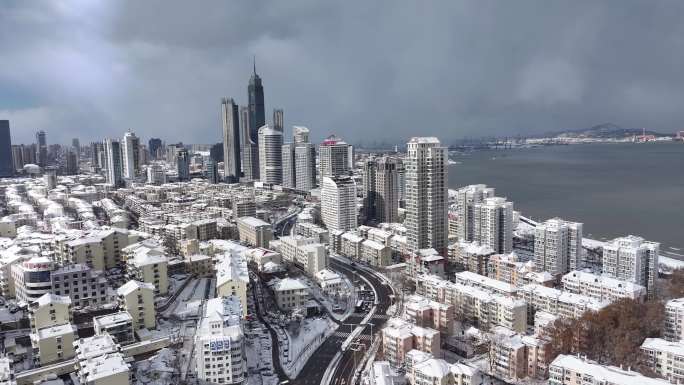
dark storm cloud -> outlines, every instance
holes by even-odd
[[[74,135],[86,140],[122,135],[129,128],[142,137],[159,136],[169,141],[214,142],[220,139],[218,104],[221,96],[232,96],[244,105],[253,54],[257,57],[257,70],[264,81],[267,111],[284,107],[286,125],[309,125],[316,140],[334,132],[352,142],[378,140],[400,142],[411,135],[437,135],[446,142],[459,138],[535,133],[612,122],[628,127],[647,127],[668,133],[680,128],[684,117],[684,23],[684,3],[677,1],[438,1],[434,2],[218,1],[187,2],[153,1],[95,2],[94,1],[11,2],[0,7],[0,118],[10,118],[16,142],[29,142],[35,129],[46,129],[51,141],[66,143]]]

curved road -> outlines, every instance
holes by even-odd
[[[295,385],[319,385],[329,364],[340,350],[350,330],[360,324],[368,313],[352,313],[343,323],[355,326],[340,325],[335,334],[331,336],[319,347],[306,364],[296,379],[290,382]],[[344,274],[354,283],[356,273],[364,277],[374,287],[378,297],[375,315],[369,320],[369,324],[373,324],[373,333],[377,334],[386,321],[386,312],[391,303],[391,289],[383,284],[381,280],[372,274],[330,258],[330,264],[338,271]],[[349,383],[353,375],[355,367],[354,352],[347,350],[342,356],[332,376],[331,385],[344,385]],[[365,346],[362,350],[357,353],[357,364],[361,363],[363,355],[370,345],[370,325],[365,325],[363,332],[352,342]]]

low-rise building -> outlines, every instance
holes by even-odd
[[[678,298],[667,301],[665,308],[664,328],[663,333],[664,338],[669,341],[678,341],[684,339],[684,298]]]
[[[404,305],[404,318],[418,326],[425,327],[437,330],[441,332],[443,336],[449,335],[453,332],[454,318],[454,306],[450,304],[446,304],[431,300],[419,295],[411,295],[406,298]]]
[[[297,279],[287,278],[282,279],[277,279],[270,283],[269,285],[274,294],[279,309],[286,312],[299,308],[303,308],[309,299],[308,287]]]
[[[361,244],[361,249],[360,260],[368,265],[376,267],[383,267],[391,264],[391,250],[388,246],[372,240],[366,239]]]
[[[393,366],[398,367],[402,366],[406,359],[407,353],[412,350],[417,350],[434,355],[440,355],[440,335],[439,331],[433,329],[421,327],[399,318],[390,318],[382,330],[382,344],[384,356]]]
[[[190,274],[196,277],[209,277],[213,275],[215,266],[212,257],[202,254],[193,254],[185,257],[184,261],[185,267],[185,271]]]
[[[454,280],[456,283],[460,283],[464,285],[479,288],[488,292],[505,296],[515,296],[517,289],[514,285],[469,271],[465,271],[454,274]]]
[[[120,287],[117,291],[119,298],[119,304],[121,309],[126,311],[133,317],[133,326],[135,330],[146,328],[153,329],[156,327],[156,313],[154,301],[154,294],[155,288],[153,284],[131,280]]]
[[[131,374],[130,367],[120,350],[120,346],[115,342],[111,336],[107,334],[103,334],[78,340],[74,343],[75,347],[77,361],[76,368],[80,383],[86,385],[127,385],[131,383]]]
[[[486,275],[488,270],[489,258],[494,254],[494,250],[490,247],[486,245],[481,245],[475,242],[469,242],[462,240],[448,246],[448,261],[460,269],[483,275]]]
[[[70,309],[71,301],[69,297],[50,294],[45,294],[29,305],[29,317],[31,330],[35,332],[40,329],[52,326],[67,324],[72,321]]]
[[[64,295],[70,297],[73,305],[76,307],[97,306],[108,303],[107,286],[107,281],[102,271],[94,270],[86,265],[80,264],[63,266],[51,272],[51,277],[52,293],[59,295]]]
[[[77,330],[75,326],[70,323],[65,324],[50,326],[39,329],[29,335],[33,349],[34,365],[41,366],[73,358],[75,354],[73,345]]]
[[[234,296],[213,298],[207,301],[195,335],[195,355],[197,375],[199,379],[210,383],[221,384],[241,384],[246,381],[247,373],[247,367],[244,349],[244,337],[242,323],[243,311],[240,299]]]
[[[314,274],[314,278],[325,294],[330,296],[335,293],[339,293],[343,288],[346,288],[340,275],[333,271],[329,269],[323,269]]]
[[[155,288],[154,295],[166,295],[168,292],[168,259],[165,255],[161,255],[149,253],[143,254],[138,252],[133,258],[129,258],[126,263],[127,275],[128,279],[152,284]]]
[[[272,227],[269,223],[255,217],[240,217],[237,221],[239,237],[240,241],[254,247],[262,247],[267,248],[269,247],[269,243],[273,238],[273,232]]]
[[[549,385],[605,385],[609,384],[622,385],[665,385],[670,383],[665,380],[646,377],[637,372],[616,367],[610,366],[605,366],[579,357],[568,355],[559,355],[554,359],[549,368]]]
[[[493,329],[490,345],[489,358],[490,366],[490,370],[496,377],[503,378],[507,380],[518,380],[527,377],[527,360],[525,348],[525,344],[523,344],[521,336],[509,329],[498,327]]]
[[[519,288],[518,293],[518,297],[526,301],[528,308],[528,314],[531,318],[536,311],[542,311],[556,315],[562,318],[579,318],[587,311],[598,311],[609,304],[607,302],[598,300],[583,295],[570,293],[556,289],[534,284],[529,284]]]
[[[625,298],[641,301],[645,299],[647,293],[645,287],[634,283],[596,274],[576,270],[568,273],[563,276],[561,282],[565,291],[586,296],[601,301],[614,302],[620,299]]]
[[[641,347],[642,355],[647,366],[661,377],[665,378],[672,383],[677,384],[684,383],[684,342],[680,341],[674,342],[658,338],[646,338]]]
[[[135,330],[133,324],[133,318],[130,313],[124,311],[115,313],[99,316],[93,318],[93,327],[96,335],[102,335],[106,334],[112,336],[115,342],[121,345],[125,345],[135,342]]]
[[[43,295],[51,292],[52,288],[51,273],[54,267],[53,261],[46,257],[34,257],[21,263],[12,265],[12,275],[14,283],[16,299],[28,303],[36,300]]]
[[[216,272],[216,288],[217,296],[223,297],[234,296],[240,299],[243,316],[246,317],[247,313],[247,292],[249,284],[249,276],[247,262],[244,256],[244,251],[236,251],[231,252],[229,251],[217,256],[217,261],[215,266]]]

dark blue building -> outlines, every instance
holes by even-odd
[[[12,158],[12,150],[9,120],[0,120],[0,177],[9,177],[14,174],[14,170]]]

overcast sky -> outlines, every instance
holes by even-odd
[[[307,125],[316,141],[334,132],[350,142],[384,140],[390,143],[403,142],[407,137],[434,135],[446,142],[465,137],[526,134],[588,127],[608,121],[629,128],[643,127],[668,133],[684,128],[684,0],[548,1],[454,1],[296,1],[16,1],[4,1],[0,9],[0,119],[10,119],[14,143],[31,143],[36,129],[47,130],[49,142],[68,143],[73,136],[85,142],[106,137],[120,137],[130,128],[145,141],[153,135],[170,142],[207,143],[220,141],[219,105],[221,96],[233,97],[245,105],[253,55],[264,86],[268,121],[273,108],[283,108],[288,137],[292,125]]]

